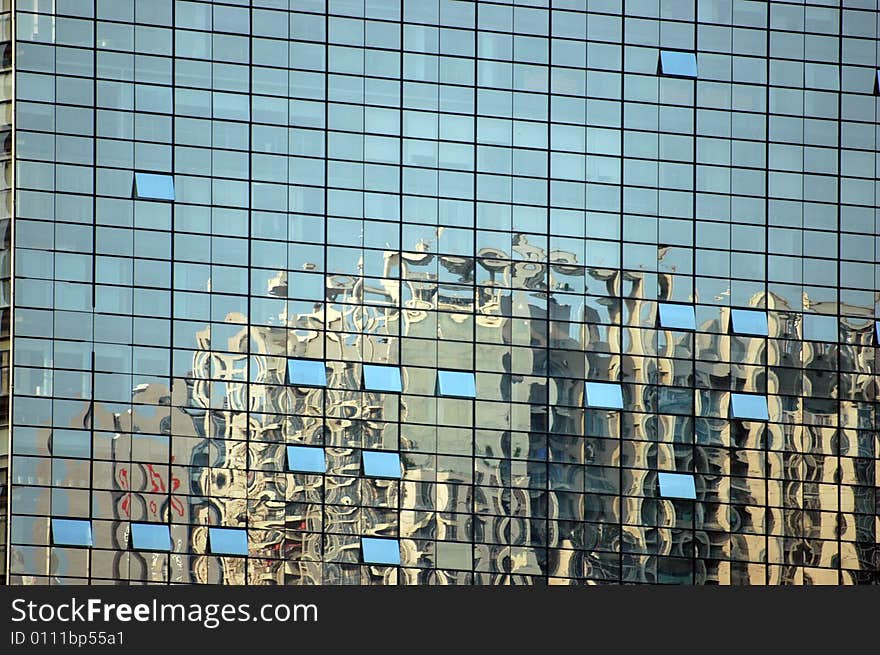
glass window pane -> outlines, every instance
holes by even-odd
[[[294,359],[289,361],[288,366],[290,384],[294,385],[309,386],[318,386],[322,387],[327,385],[325,362],[317,360],[308,360]]]
[[[160,551],[171,551],[171,546],[170,530],[168,525],[163,524],[131,523],[131,531],[132,547],[137,550]]]
[[[764,336],[768,336],[768,321],[766,312],[759,311],[736,309],[731,309],[731,322],[732,330],[735,334]]]
[[[398,453],[374,451],[365,451],[362,452],[363,466],[364,474],[369,477],[401,479],[401,468],[400,457]]]
[[[674,498],[695,499],[696,497],[694,476],[691,474],[660,472],[658,476],[660,492],[660,497]]]
[[[695,53],[689,52],[667,51],[661,51],[660,56],[660,71],[663,75],[680,77],[697,78],[697,65]]]
[[[585,397],[587,407],[614,409],[623,409],[623,402],[622,389],[620,385],[615,383],[586,382]]]
[[[695,314],[693,306],[677,304],[669,304],[661,303],[659,306],[659,314],[660,326],[668,329],[695,330],[696,328]]]
[[[768,406],[766,397],[752,394],[739,394],[735,393],[731,395],[730,417],[735,418],[766,421],[769,420]]]
[[[243,529],[239,529],[212,527],[209,530],[208,540],[209,552],[213,554],[228,555],[248,555],[248,546],[247,531]]]
[[[173,176],[169,175],[144,173],[135,173],[134,196],[137,199],[147,199],[172,201],[175,199],[174,180]]]
[[[838,341],[838,320],[836,316],[832,316],[811,314],[803,314],[803,336],[805,340],[836,342]]]
[[[370,365],[363,365],[363,385],[366,390],[393,392],[401,392],[402,388],[401,382],[400,369],[394,366]]]
[[[476,397],[475,375],[471,372],[440,370],[438,372],[439,394],[443,396],[452,396],[472,398]]]
[[[363,537],[361,541],[363,561],[365,563],[393,565],[400,565],[400,552],[399,541],[395,539],[371,538]]]
[[[52,538],[52,544],[59,546],[83,546],[87,547],[93,545],[91,525],[91,522],[87,520],[81,520],[59,519],[54,518],[51,520]]]
[[[326,469],[325,456],[324,449],[319,447],[295,446],[287,446],[287,470],[292,471],[318,473],[324,473]]]

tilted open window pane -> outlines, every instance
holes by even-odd
[[[696,497],[694,476],[691,474],[660,472],[658,476],[660,492],[660,497],[672,498],[695,499]]]
[[[875,321],[875,331],[876,341],[879,346],[880,344],[880,321]]]
[[[400,548],[398,539],[376,538],[371,538],[363,537],[361,540],[363,563],[393,565],[400,565]]]
[[[315,360],[293,359],[288,362],[289,381],[291,385],[322,387],[327,386],[326,367],[323,361]]]
[[[88,547],[93,545],[91,521],[87,520],[76,520],[51,518],[52,544],[58,546],[75,546]]]
[[[366,390],[389,392],[401,392],[402,388],[400,371],[399,367],[394,366],[376,365],[369,365],[365,364],[363,367],[363,385]]]
[[[438,370],[439,395],[444,396],[451,396],[471,398],[475,398],[476,394],[475,377],[474,373],[457,371]]]
[[[696,330],[696,325],[694,307],[689,305],[660,303],[659,308],[659,318],[660,326],[667,329],[690,330]]]
[[[239,555],[244,556],[248,555],[248,544],[247,531],[244,529],[222,528],[218,527],[210,527],[208,536],[209,548],[209,552],[213,554],[224,555]]]
[[[595,408],[618,409],[623,409],[623,399],[621,385],[614,383],[586,382],[585,391],[586,406]]]
[[[769,417],[767,398],[763,396],[751,394],[739,394],[735,393],[731,395],[730,417],[749,420],[768,421]]]
[[[145,199],[171,201],[175,199],[174,179],[172,175],[145,173],[135,173],[134,190],[134,195],[135,199]]]
[[[838,337],[839,325],[837,316],[833,316],[812,314],[803,314],[803,340],[833,342],[838,342]]]
[[[691,52],[667,51],[661,51],[660,56],[660,70],[661,74],[668,76],[692,78],[697,78],[697,63],[695,53]]]
[[[732,332],[736,334],[760,336],[767,336],[769,333],[768,320],[766,312],[749,310],[735,309],[731,309],[731,324]]]
[[[369,477],[384,478],[401,478],[401,468],[400,455],[397,453],[377,451],[368,451],[366,450],[362,452],[362,457],[364,474]]]
[[[287,446],[287,467],[288,471],[315,473],[324,473],[326,470],[325,453],[324,449],[320,447],[298,446]]]
[[[168,525],[162,524],[140,523],[131,523],[131,539],[132,547],[137,550],[156,551],[171,551],[171,546],[170,529]]]

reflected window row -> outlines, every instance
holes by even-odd
[[[361,470],[364,476],[375,478],[402,479],[402,470],[400,454],[395,452],[362,450],[361,455]],[[286,451],[287,470],[292,472],[305,473],[327,473],[326,455],[324,448],[313,446],[287,446]]]
[[[130,523],[131,549],[141,551],[172,552],[172,542],[169,524],[156,523]],[[92,525],[90,520],[81,520],[53,518],[51,522],[51,542],[53,546],[80,547],[89,548],[93,546]],[[247,530],[217,527],[208,527],[207,552],[211,554],[230,556],[247,556],[249,552]],[[400,545],[398,539],[362,537],[361,542],[362,562],[372,564],[400,565]]]

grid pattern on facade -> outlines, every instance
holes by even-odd
[[[533,0],[503,3],[444,0],[259,0],[222,3],[175,0],[34,0],[16,13],[16,186],[9,582],[21,583],[476,584],[692,583],[697,584],[876,584],[880,581],[878,437],[878,230],[876,183],[877,2],[790,3],[743,0]],[[90,520],[88,547],[53,541],[53,520]]]

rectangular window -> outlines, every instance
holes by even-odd
[[[135,173],[134,182],[134,199],[145,199],[171,201],[175,200],[174,179],[172,175],[145,173]]]
[[[693,306],[686,305],[661,303],[659,306],[659,323],[661,327],[669,329],[686,330],[696,330],[695,314]]]
[[[400,548],[398,539],[378,538],[372,538],[362,537],[361,543],[363,563],[371,564],[400,565]]]
[[[658,475],[660,496],[668,498],[696,499],[695,483],[693,474],[661,472]]]
[[[244,529],[222,528],[218,527],[210,527],[208,537],[208,548],[210,553],[221,555],[235,555],[248,556],[248,544],[247,531]]]
[[[612,383],[591,382],[589,381],[585,383],[585,403],[587,407],[595,408],[614,409],[623,409],[623,402],[622,389],[620,384]]]
[[[401,393],[402,388],[400,371],[399,367],[394,366],[376,365],[369,365],[365,364],[363,367],[363,386],[366,390]]]
[[[319,447],[299,446],[287,446],[287,470],[296,472],[319,473],[324,473],[326,470],[325,453],[323,448]]]
[[[768,336],[769,332],[768,323],[767,312],[737,309],[731,309],[731,329],[734,334],[760,336]]]
[[[325,362],[317,360],[293,359],[288,361],[288,371],[289,381],[290,385],[303,386],[323,387],[327,385],[326,370]]]
[[[475,398],[476,394],[475,377],[474,373],[470,372],[439,370],[438,375],[439,394],[442,396],[451,396],[469,398]]]
[[[730,417],[749,420],[768,421],[769,417],[767,397],[751,394],[743,394],[731,393]]]
[[[697,64],[695,52],[667,51],[663,50],[660,54],[660,74],[667,76],[693,78],[697,78]]]
[[[131,523],[131,544],[133,548],[137,550],[154,551],[171,551],[171,546],[170,529],[168,525],[164,524],[144,523]]]
[[[87,520],[78,520],[51,518],[52,544],[56,546],[74,546],[89,547],[93,545],[91,521]]]
[[[803,314],[803,340],[831,342],[837,342],[839,326],[837,317],[835,316],[812,314]]]
[[[369,477],[384,478],[390,478],[401,479],[401,467],[400,456],[398,453],[363,450],[362,457],[364,475]]]
[[[875,321],[875,328],[876,344],[880,346],[880,321]]]

